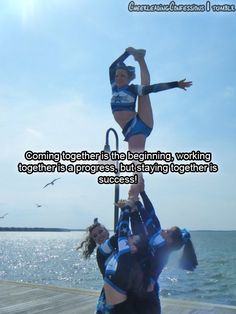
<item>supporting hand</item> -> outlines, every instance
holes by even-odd
[[[122,210],[124,207],[129,206],[132,208],[134,205],[134,201],[132,200],[124,200],[122,199],[120,200],[116,203],[114,204]]]

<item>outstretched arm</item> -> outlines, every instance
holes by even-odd
[[[178,87],[179,88],[186,90],[186,88],[188,88],[192,85],[192,81],[186,82],[185,79],[180,81],[176,81],[165,83],[161,83],[150,85],[141,86],[137,85],[134,85],[136,89],[136,93],[141,96],[146,95],[150,93],[154,93]]]

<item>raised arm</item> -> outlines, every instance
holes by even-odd
[[[130,54],[129,52],[125,51],[122,55],[113,62],[109,68],[109,71],[110,83],[113,84],[115,80],[115,74],[117,66],[125,66],[124,61]]]
[[[133,211],[130,216],[131,228],[133,234],[137,234],[146,236],[146,229],[144,225],[143,220],[141,218],[139,208],[140,205],[138,204],[136,204],[136,206],[138,210]],[[141,205],[142,207],[142,204]]]
[[[130,251],[130,248],[128,244],[128,237],[130,233],[129,225],[130,209],[130,205],[129,207],[128,205],[123,208],[122,209],[118,223],[118,247],[120,257],[121,255]]]
[[[148,216],[149,221],[151,221],[152,226],[157,229],[161,229],[160,221],[159,220],[156,215],[154,207],[152,203],[147,195],[145,191],[145,185],[143,177],[139,182],[140,192],[146,213]]]
[[[114,250],[116,250],[118,246],[117,241],[117,235],[115,234],[104,242],[98,247],[97,252],[96,259],[97,257],[97,263],[101,273],[103,276],[103,278],[105,274],[105,270],[106,264],[105,266],[106,261],[111,254],[112,254]]]
[[[149,216],[149,219],[151,219],[151,223],[155,226],[156,229],[161,228],[160,222],[156,215],[155,210],[152,203],[151,202],[147,195],[145,191],[142,191],[140,194],[142,198],[144,205],[144,207]]]

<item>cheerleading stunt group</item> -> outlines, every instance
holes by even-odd
[[[193,271],[198,263],[189,232],[176,226],[169,229],[162,229],[161,225],[154,207],[145,190],[144,179],[142,173],[138,173],[138,183],[130,186],[127,199],[118,201],[117,205],[120,209],[120,216],[116,227],[115,234],[110,237],[107,229],[96,218],[92,225],[88,227],[88,235],[78,248],[83,250],[84,257],[88,259],[96,248],[97,263],[103,277],[104,283],[96,308],[95,314],[161,314],[158,279],[162,271],[167,264],[170,253],[177,250],[184,249],[180,261],[180,267],[185,270]],[[185,79],[166,83],[150,84],[150,75],[145,60],[145,50],[129,47],[118,59],[113,62],[109,69],[109,73],[112,90],[111,108],[115,120],[122,129],[124,140],[128,142],[128,150],[132,152],[143,152],[145,148],[145,143],[153,128],[153,114],[149,94],[175,88],[180,88],[185,90],[193,84]],[[140,69],[141,85],[129,84],[135,77],[135,67],[127,66],[124,62],[129,56],[133,56],[134,60],[138,62]],[[136,111],[136,101],[138,97],[138,108]]]

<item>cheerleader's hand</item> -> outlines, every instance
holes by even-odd
[[[187,81],[186,83],[186,79],[185,79],[178,81],[178,87],[185,90],[190,87],[192,86],[192,81]]]

